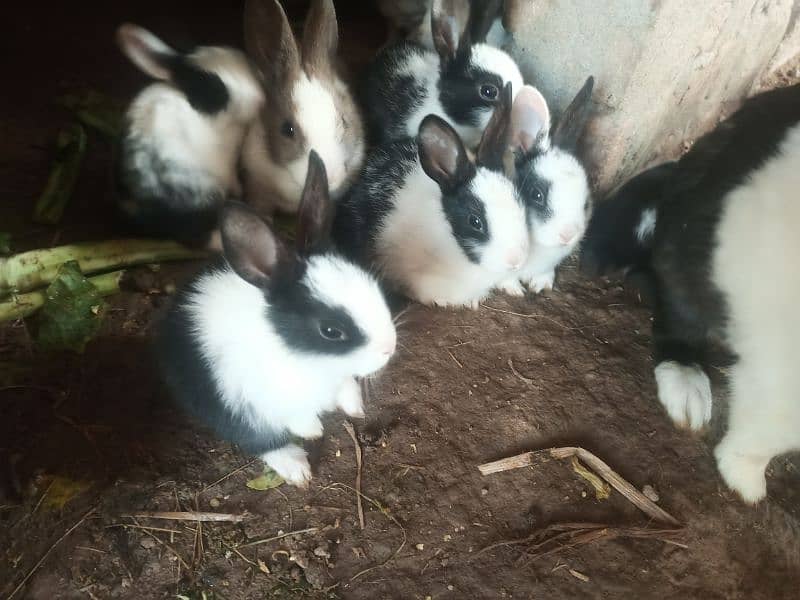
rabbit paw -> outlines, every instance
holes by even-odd
[[[290,444],[281,448],[266,453],[261,456],[262,460],[288,483],[301,488],[307,488],[312,477],[310,465],[305,450],[299,446],[294,444]]]
[[[718,469],[728,487],[737,492],[746,503],[755,504],[764,498],[767,492],[765,472],[770,457],[747,454],[741,445],[726,437],[716,448],[714,452],[717,462]]]
[[[357,381],[353,378],[347,378],[337,393],[336,402],[337,406],[350,417],[359,418],[364,418],[365,414],[363,404],[361,389]]]
[[[526,283],[530,291],[534,293],[539,293],[545,290],[550,290],[553,288],[555,277],[555,271],[550,271],[549,273],[541,274],[533,276],[527,279]]]
[[[693,430],[699,430],[710,421],[712,409],[712,396],[709,378],[700,367],[695,365],[691,366],[682,365],[674,361],[663,361],[656,366],[655,374],[658,390],[658,398],[676,425],[680,427],[688,427]]]
[[[323,435],[323,427],[322,423],[318,417],[314,416],[313,418],[301,420],[299,419],[289,424],[287,428],[291,433],[302,438],[311,440],[321,438]]]
[[[498,287],[501,291],[511,296],[520,297],[525,295],[525,290],[521,282],[518,278],[512,278],[502,282]]]

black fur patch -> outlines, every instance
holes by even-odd
[[[546,221],[553,216],[554,211],[549,200],[550,189],[551,185],[549,181],[539,176],[535,169],[535,161],[541,155],[535,151],[522,156],[516,157],[517,188],[525,204],[528,221],[530,226],[534,216],[541,221]]]
[[[224,83],[218,75],[199,68],[188,59],[181,55],[165,57],[165,66],[171,71],[174,84],[184,93],[191,106],[199,112],[212,116],[222,111],[227,107],[230,100],[230,95]]]
[[[421,46],[410,42],[402,42],[382,49],[368,68],[359,86],[358,95],[364,115],[369,142],[374,145],[403,137],[408,118],[425,99],[427,94],[426,88],[409,75],[400,76],[396,74],[398,64],[404,64],[411,55],[423,55],[430,52]]]
[[[291,440],[288,430],[278,430],[263,426],[256,429],[250,425],[246,413],[233,413],[223,404],[211,367],[200,352],[198,341],[192,333],[195,326],[187,309],[187,301],[194,290],[191,285],[179,294],[172,307],[158,327],[156,352],[162,376],[173,397],[188,413],[213,430],[220,438],[237,444],[244,450],[252,454],[260,454],[283,447]]]
[[[473,126],[479,125],[482,115],[492,111],[499,102],[503,86],[503,82],[500,76],[475,67],[471,63],[471,51],[460,51],[455,59],[444,66],[439,79],[439,98],[448,117],[460,125]],[[497,98],[493,100],[485,100],[480,93],[481,87],[486,84],[493,85],[497,88],[498,92]]]
[[[297,262],[289,265],[285,265],[275,273],[266,292],[269,304],[266,316],[288,347],[305,353],[325,355],[344,355],[366,343],[366,336],[343,307],[331,307],[314,298],[309,288],[301,283],[304,273],[304,263]],[[330,324],[343,334],[343,338],[336,340],[325,339],[320,331],[320,327]]]
[[[749,177],[775,155],[789,128],[800,122],[800,85],[765,93],[748,100],[740,110],[710,133],[698,140],[691,150],[679,161],[677,173],[665,191],[665,196],[657,211],[657,223],[653,241],[653,257],[652,262],[657,294],[654,327],[656,360],[674,360],[685,363],[704,361],[706,333],[724,330],[727,320],[727,300],[711,281],[713,256],[717,245],[716,234],[728,194],[746,182]]]
[[[473,178],[469,178],[468,183],[450,193],[442,194],[442,206],[455,238],[469,260],[476,264],[480,262],[480,250],[489,240],[491,234],[486,216],[484,203],[470,191],[469,186]],[[483,225],[482,231],[478,231],[471,226],[470,220],[475,217],[479,218]]]

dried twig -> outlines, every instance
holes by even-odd
[[[164,512],[140,512],[124,515],[121,517],[134,518],[160,519],[167,520],[189,521],[210,522],[228,522],[239,523],[249,518],[245,515],[192,511],[180,511],[174,512],[166,511]]]
[[[249,467],[253,464],[260,459],[254,459],[230,472],[214,482],[203,488],[200,492],[201,494],[216,486],[234,475],[244,470]]]
[[[142,529],[144,533],[152,538],[157,542],[163,546],[173,554],[177,559],[182,566],[186,569],[188,573],[192,574],[192,568],[188,564],[182,557],[171,545],[166,542],[162,540],[152,533],[146,529]]]
[[[96,508],[93,507],[86,513],[71,527],[59,538],[57,539],[37,562],[34,566],[25,576],[22,580],[14,589],[8,597],[8,600],[11,600],[27,582],[34,573],[43,563],[55,548],[75,530],[79,527],[95,512]]]
[[[456,358],[452,352],[448,349],[446,349],[446,350],[449,355],[459,368],[463,369],[464,368],[462,364]]]
[[[293,531],[281,534],[268,538],[245,543],[237,545],[236,548],[244,548],[264,544],[291,536],[309,533],[316,533],[320,528],[315,527],[314,527]]]
[[[512,359],[508,359],[507,363],[510,369],[515,376],[519,379],[525,383],[530,385],[535,384],[533,380],[522,375],[515,369]]]
[[[535,314],[524,314],[497,308],[483,304],[479,306],[492,311],[517,317],[531,319],[542,319],[550,322],[568,331],[582,331],[582,327],[572,327],[565,325],[554,319],[543,315]]]
[[[154,527],[149,527],[145,526],[126,523],[117,523],[106,526],[106,528],[118,528],[120,527],[130,529],[135,529],[153,531],[168,533],[173,534],[179,534],[183,532],[173,529]]]
[[[361,530],[365,529],[365,521],[361,496],[362,462],[362,450],[358,442],[353,425],[346,420],[343,425],[348,434],[351,438],[354,445],[357,467],[357,471],[355,484],[358,516]]]
[[[576,456],[596,472],[606,481],[627,499],[648,516],[654,520],[674,526],[679,528],[680,522],[645,496],[595,455],[582,448],[574,447],[563,447],[524,453],[519,455],[484,464],[478,467],[483,475],[487,475],[522,467],[533,465],[536,460],[540,461],[547,456],[558,459],[570,458]]]

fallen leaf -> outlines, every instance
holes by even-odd
[[[0,232],[0,255],[8,255],[11,251],[11,234],[7,232]]]
[[[279,487],[286,481],[276,473],[270,469],[265,469],[264,473],[258,477],[247,481],[246,486],[252,490],[263,491]]]
[[[106,305],[97,288],[82,273],[76,261],[68,261],[61,266],[56,277],[47,289],[45,301],[41,309],[35,318],[37,345],[44,350],[60,350],[67,349],[80,353],[84,350],[86,343],[94,337],[99,330]]]
[[[261,572],[265,574],[269,574],[271,573],[268,567],[264,561],[260,559],[258,559],[258,567]]]
[[[86,491],[91,487],[91,483],[79,480],[73,480],[66,477],[58,476],[54,476],[48,486],[46,494],[42,501],[41,508],[53,510],[61,510],[72,499]]]
[[[595,474],[582,465],[576,456],[572,456],[572,464],[573,470],[590,483],[594,487],[597,500],[604,500],[610,498],[611,489],[608,483],[607,483]]]

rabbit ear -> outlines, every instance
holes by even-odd
[[[546,101],[540,92],[535,88],[529,85],[524,85],[514,100],[511,115],[511,124],[510,147],[515,151],[528,152],[533,149],[541,137],[548,135],[550,127],[550,112]]]
[[[315,73],[330,70],[334,63],[338,45],[338,24],[333,0],[314,0],[307,16],[302,39],[302,61],[307,71]]]
[[[244,12],[244,33],[246,50],[264,77],[270,89],[278,90],[287,88],[299,75],[301,71],[300,54],[287,17],[278,0],[246,0]]]
[[[422,168],[429,177],[438,183],[443,190],[451,190],[467,180],[472,172],[471,165],[464,145],[457,133],[447,122],[435,115],[429,115],[422,120],[417,138],[419,157]]]
[[[146,29],[132,24],[123,24],[118,28],[116,36],[117,42],[124,54],[138,67],[144,72],[154,78],[162,80],[169,80],[173,77],[169,65],[170,59],[176,57],[178,53]]]
[[[229,200],[224,206],[221,215],[220,227],[224,254],[230,265],[239,276],[250,284],[260,288],[267,286],[283,252],[281,243],[262,219],[246,204]]]
[[[500,172],[504,171],[504,156],[509,146],[508,140],[511,121],[512,99],[512,82],[507,82],[500,94],[500,99],[484,132],[477,150],[477,163],[492,170]]]
[[[310,153],[307,175],[298,211],[298,218],[296,240],[297,250],[300,255],[308,255],[314,248],[324,244],[329,239],[332,222],[333,210],[330,198],[326,171],[324,163],[318,154],[313,149]]]
[[[575,152],[579,140],[584,130],[590,112],[594,78],[590,76],[576,96],[564,112],[557,125],[552,137],[553,144],[570,152]]]
[[[468,37],[467,25],[470,9],[468,0],[433,0],[431,11],[431,27],[434,46],[442,61],[449,62],[455,58],[461,45],[469,42],[464,39]]]
[[[471,39],[473,43],[484,43],[496,19],[500,16],[504,6],[504,0],[472,0],[471,5],[471,12],[469,22],[469,27]]]

